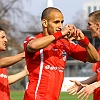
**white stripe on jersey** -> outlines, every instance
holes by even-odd
[[[42,74],[43,66],[43,58],[44,60],[43,53],[43,49],[41,49],[40,52],[41,61],[40,64],[40,68],[39,77],[36,89],[35,94],[35,100],[36,98],[37,95],[36,95],[39,87]]]

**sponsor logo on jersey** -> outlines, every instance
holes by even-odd
[[[56,48],[52,48],[53,51],[58,51],[58,49]]]
[[[7,78],[7,75],[6,75],[2,73],[1,75],[0,73],[0,77],[3,78]]]
[[[48,65],[44,67],[46,68],[44,69],[51,70],[58,70],[59,72],[63,72],[64,70],[64,68],[62,67],[57,67]]]

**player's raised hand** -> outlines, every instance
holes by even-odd
[[[78,94],[76,93],[80,91],[78,90],[81,90],[83,86],[82,86],[81,82],[75,80],[71,80],[69,81],[74,82],[74,85],[73,85],[67,89],[67,92],[69,92],[69,94],[76,95],[74,94]]]

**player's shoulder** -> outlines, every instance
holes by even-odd
[[[35,39],[37,37],[29,36],[27,37],[26,38],[24,42],[25,43],[26,43],[32,40],[33,39]]]
[[[78,45],[73,41],[69,41],[66,39],[63,38],[59,40],[62,41],[64,43],[72,44],[73,45]]]

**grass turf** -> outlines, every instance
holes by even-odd
[[[11,91],[11,100],[23,100],[24,92],[20,91]],[[65,92],[61,92],[59,100],[81,100],[77,98],[77,95],[73,96]],[[92,95],[91,95],[88,100],[92,100]]]

